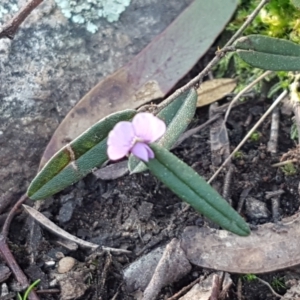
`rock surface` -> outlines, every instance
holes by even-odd
[[[104,77],[110,74],[125,64],[146,46],[152,39],[169,25],[172,21],[192,0],[183,1],[133,0],[130,5],[121,16],[118,22],[110,23],[103,19],[96,24],[100,29],[95,35],[86,31],[83,25],[70,22],[65,18],[53,0],[48,0],[41,4],[25,21],[12,42],[6,39],[0,40],[0,80],[1,84],[0,97],[0,170],[1,194],[13,188],[18,192],[24,192],[37,170],[40,158],[46,145],[58,124],[72,107],[96,84]],[[2,25],[14,15],[15,11],[2,16]],[[21,7],[28,1],[18,0],[18,6]],[[6,0],[5,3],[16,4],[15,0]]]

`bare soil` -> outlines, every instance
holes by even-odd
[[[62,254],[73,257],[84,265],[87,271],[81,280],[89,286],[84,295],[78,299],[134,299],[132,294],[127,293],[122,278],[122,270],[130,263],[159,245],[165,244],[174,237],[179,237],[185,227],[190,225],[205,226],[212,225],[190,208],[186,211],[182,202],[148,172],[131,176],[126,175],[116,180],[108,181],[97,180],[93,174],[87,176],[84,180],[46,201],[42,212],[63,229],[76,236],[103,246],[131,250],[132,254],[110,255],[103,253],[93,261],[86,260],[90,253],[81,249],[72,252],[59,245],[55,236],[44,230],[33,245],[28,237],[29,231],[27,217],[22,214],[13,222],[10,232],[10,245],[16,258],[31,280],[41,279],[40,288],[49,289],[51,280],[48,275],[54,267],[49,267],[46,262],[53,261],[58,262]],[[281,168],[273,168],[272,164],[279,161],[282,155],[296,146],[290,137],[291,118],[282,115],[280,120],[279,147],[277,155],[271,155],[266,149],[269,138],[270,118],[258,129],[260,136],[257,141],[248,141],[241,150],[241,157],[234,159],[235,169],[230,191],[233,207],[237,207],[240,196],[245,189],[251,188],[249,196],[266,203],[268,210],[272,211],[271,202],[265,199],[265,192],[282,189],[286,192],[280,198],[279,219],[295,214],[299,207],[299,198],[298,191],[299,175],[286,175]],[[209,139],[209,126],[197,134],[189,138],[174,150],[175,154],[196,170],[199,174],[208,180],[215,170],[211,163],[211,153]],[[247,132],[269,106],[271,102],[256,95],[256,100],[252,99],[232,111],[227,126],[232,151]],[[242,299],[276,299],[267,287],[256,280],[250,281],[242,277]],[[201,274],[209,274],[210,270],[204,270],[195,266],[190,273],[178,282],[163,289],[158,299],[166,299],[194,280]],[[198,110],[191,127],[205,123],[208,114],[207,107]],[[250,218],[243,207],[242,214],[250,224],[255,225],[273,221],[272,213],[268,218]],[[237,299],[237,283],[240,276],[231,274],[234,282],[227,299]],[[271,283],[274,278],[283,278],[287,273],[284,271],[259,277]],[[225,171],[212,184],[217,190],[222,191]],[[43,294],[40,299],[60,299],[58,294]],[[245,125],[250,113],[253,121]],[[11,278],[6,282],[10,285],[14,282]],[[285,292],[281,287],[278,292]]]

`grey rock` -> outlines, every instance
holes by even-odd
[[[247,216],[253,220],[264,219],[269,218],[270,216],[270,212],[267,207],[265,203],[256,199],[252,197],[247,197],[246,202],[245,200],[246,208],[246,212]]]
[[[103,19],[99,19],[96,24],[101,30],[94,34],[88,33],[82,25],[69,22],[56,6],[54,0],[48,0],[38,6],[26,20],[12,41],[0,39],[0,80],[1,84],[0,97],[0,172],[1,192],[8,191],[12,186],[24,192],[38,169],[38,164],[44,149],[58,124],[73,106],[94,86],[102,79],[124,65],[139,52],[175,18],[192,0],[179,1],[139,0],[133,0],[128,8],[122,14],[118,22],[112,24]],[[16,12],[11,11],[2,18],[0,22],[8,21]],[[5,0],[5,3],[15,4],[15,0]],[[26,1],[19,1],[24,5]]]
[[[151,279],[155,269],[163,254],[165,247],[160,247],[155,249],[146,255],[143,256],[128,266],[124,271],[124,279],[128,292],[132,292],[136,290],[144,290],[147,286]]]
[[[65,257],[61,259],[58,264],[58,268],[57,269],[58,273],[63,274],[68,272],[75,266],[76,260],[72,257]]]

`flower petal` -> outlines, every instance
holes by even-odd
[[[131,150],[131,153],[142,160],[148,162],[150,157],[151,160],[152,159],[154,158],[154,154],[151,148],[145,143],[137,142],[133,147]]]
[[[117,160],[122,158],[128,154],[134,143],[135,137],[133,126],[131,122],[122,121],[115,125],[115,126],[111,132],[109,133],[107,143],[108,147],[107,151],[108,157],[112,160]]]
[[[144,142],[148,143],[152,143],[158,139],[164,134],[166,130],[166,126],[164,122],[157,117],[150,113],[139,113],[134,117],[132,122],[134,130],[135,133],[138,138]]]

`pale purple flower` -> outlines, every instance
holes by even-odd
[[[115,125],[114,129],[109,133],[107,142],[108,148],[107,152],[108,156],[111,160],[118,160],[131,153],[142,160],[146,162],[155,157],[152,149],[147,145],[157,140],[164,134],[166,130],[166,126],[164,122],[152,114],[150,113],[139,113],[133,118],[132,122],[122,121]]]

